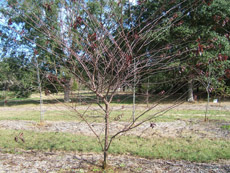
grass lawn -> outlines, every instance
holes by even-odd
[[[206,111],[200,110],[172,110],[162,115],[164,116],[160,116],[155,119],[153,119],[153,121],[160,122],[166,122],[178,120],[183,120],[194,119],[192,120],[200,119],[204,119],[204,112]],[[40,114],[40,110],[27,110],[26,108],[23,110],[13,110],[1,111],[0,118],[0,120],[26,120],[39,121]],[[44,120],[47,121],[81,121],[81,119],[76,112],[68,110],[53,110],[51,111],[47,110],[44,114]],[[130,110],[116,110],[111,113],[110,117],[110,121],[129,121],[132,117],[132,110],[128,109]],[[230,112],[228,111],[224,111],[210,110],[208,113],[208,118],[211,120],[217,120],[230,121]],[[90,122],[104,122],[103,116],[103,112],[99,111],[88,110],[84,117]],[[140,119],[141,120],[156,113],[157,112],[156,110],[152,110]],[[139,115],[143,111],[137,110],[135,115]],[[79,113],[83,113],[85,111],[83,108],[82,110],[78,110]],[[117,118],[120,117],[120,119]]]
[[[184,160],[199,162],[217,161],[220,159],[230,159],[230,141],[224,140],[199,139],[193,138],[163,138],[165,137],[147,139],[139,137],[129,136],[124,136],[115,139],[110,148],[109,152],[113,154],[131,154],[131,155],[157,159]],[[59,150],[64,151],[92,152],[101,152],[101,148],[94,137],[84,136],[75,135],[67,133],[62,133],[46,132],[40,133],[29,131],[1,130],[0,131],[0,145],[2,150],[8,152],[14,152],[14,148],[20,148],[26,150],[51,151]],[[17,143],[13,138],[23,131],[23,138],[26,142],[22,142],[19,138]]]
[[[175,160],[185,160],[199,162],[217,161],[220,159],[230,159],[230,140],[226,139],[216,139],[187,137],[161,137],[145,138],[134,136],[123,136],[114,140],[109,151],[111,154],[131,154],[131,155],[157,159],[157,158]],[[76,135],[68,133],[46,132],[40,132],[3,129],[0,128],[0,150],[7,152],[13,152],[18,148],[26,150],[51,151],[59,150],[64,151],[92,152],[101,153],[101,149],[95,137]],[[37,96],[29,99],[15,99],[5,107],[0,107],[0,120],[25,120],[39,122],[40,118],[39,105],[39,99]],[[63,109],[64,105],[53,101],[52,99],[45,99],[45,104],[44,121],[81,121],[80,117],[73,110]],[[204,120],[205,108],[202,110],[171,110],[151,121],[162,122],[166,122],[180,120]],[[132,108],[130,104],[119,104],[111,103],[117,109],[110,113],[110,122],[119,121],[125,122],[132,119]],[[211,120],[223,121],[227,124],[221,127],[223,130],[230,129],[228,122],[230,122],[230,112],[223,110],[209,110],[208,117]],[[104,122],[102,110],[94,109],[97,105],[92,105],[92,109],[89,109],[83,116],[90,122]],[[87,105],[78,105],[76,108],[79,113],[83,113],[87,107]],[[151,110],[147,114],[138,120],[141,120],[157,113],[157,110]],[[17,143],[14,139],[23,131],[23,136],[24,142],[18,139]],[[136,116],[142,113],[143,109],[137,109]],[[124,109],[117,108],[124,105]]]

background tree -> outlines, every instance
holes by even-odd
[[[224,79],[225,72],[229,67],[228,55],[229,53],[229,40],[228,36],[229,24],[229,17],[228,13],[229,7],[229,3],[226,1],[215,0],[213,1],[206,1],[198,8],[190,13],[179,22],[179,26],[178,28],[178,24],[171,28],[171,34],[173,37],[173,39],[182,39],[188,35],[193,36],[189,38],[190,42],[185,46],[189,51],[188,53],[190,58],[183,62],[181,62],[181,70],[179,71],[181,76],[187,76],[189,80],[188,81],[188,100],[194,101],[193,94],[193,83],[195,83],[199,86],[200,83],[207,93],[209,99],[209,93],[211,88],[213,93],[220,93],[224,94],[226,90],[227,85],[225,84],[226,80],[220,80],[221,78]],[[220,91],[222,87],[222,93]],[[180,24],[183,22],[183,25]]]
[[[15,93],[15,97],[29,97],[35,89],[35,80],[34,82],[35,72],[33,66],[27,55],[28,52],[21,49],[26,49],[27,46],[23,46],[19,44],[21,40],[17,37],[17,34],[9,30],[6,26],[2,25],[0,26],[1,40],[1,45],[2,51],[0,59],[1,67],[0,72],[1,70],[0,78],[1,84],[1,88],[6,91],[14,91]]]

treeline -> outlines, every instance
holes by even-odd
[[[128,74],[133,69],[132,73],[135,73],[135,68],[148,69],[136,73],[133,77],[135,80],[127,78],[120,88],[131,88],[135,85],[138,94],[157,94],[175,90],[175,94],[188,92],[187,100],[194,101],[194,91],[198,92],[202,91],[207,95],[229,96],[230,74],[229,58],[230,52],[230,10],[230,3],[226,0],[183,0],[148,0],[138,1],[134,4],[128,1],[89,1],[81,2],[82,6],[78,5],[76,1],[55,0],[51,2],[43,3],[37,0],[17,2],[10,0],[2,4],[1,13],[4,17],[0,27],[2,54],[0,64],[0,87],[2,91],[13,91],[19,97],[27,97],[33,92],[37,92],[38,83],[37,78],[38,73],[41,78],[42,90],[48,93],[65,92],[65,101],[69,101],[69,91],[77,88],[79,84],[87,86],[90,79],[84,68],[79,64],[72,64],[76,54],[80,55],[89,60],[91,56],[99,56],[105,59],[110,58],[110,51],[115,54],[117,59],[123,57],[128,70],[123,74]],[[125,55],[113,52],[111,36],[105,40],[102,29],[106,27],[108,32],[115,38],[119,47],[123,52],[127,52]],[[116,63],[105,72],[117,75]],[[103,78],[97,77],[97,85],[103,89]],[[89,62],[86,66],[91,74],[93,67]],[[105,45],[109,51],[105,53],[98,52],[100,48],[104,50]],[[103,68],[108,68],[105,63],[99,66],[98,72]],[[67,46],[62,46],[63,42],[75,51],[68,51]],[[76,73],[81,73],[80,78],[76,78]],[[94,15],[95,20],[90,16],[89,12]],[[146,65],[142,68],[143,62]]]

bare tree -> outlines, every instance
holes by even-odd
[[[55,9],[54,5],[50,3],[34,2],[37,6],[42,6],[45,8],[40,12],[47,14],[41,16],[30,10],[30,6],[28,3],[23,7],[18,4],[11,4],[12,10],[28,25],[39,34],[43,34],[47,39],[56,43],[63,51],[62,55],[54,50],[48,49],[46,45],[40,44],[33,39],[22,33],[10,25],[9,28],[18,33],[24,38],[56,57],[56,61],[65,69],[65,73],[74,76],[78,81],[92,92],[98,98],[96,102],[102,113],[104,121],[104,135],[98,134],[95,130],[91,123],[87,121],[86,114],[90,107],[88,107],[84,113],[80,113],[75,107],[66,104],[69,108],[74,110],[79,117],[85,122],[96,136],[104,154],[103,168],[106,168],[108,155],[108,151],[113,140],[117,137],[137,127],[146,122],[151,122],[155,118],[161,115],[181,103],[182,96],[177,98],[171,106],[147,116],[145,114],[158,106],[160,102],[171,94],[177,92],[180,88],[172,88],[167,91],[162,91],[159,93],[160,97],[158,100],[140,113],[133,115],[128,115],[130,120],[120,129],[111,133],[110,129],[111,115],[113,108],[111,104],[115,97],[119,88],[134,84],[134,86],[143,79],[145,75],[152,76],[164,71],[169,71],[177,68],[179,60],[182,61],[186,59],[186,53],[189,51],[185,49],[184,44],[187,40],[180,40],[170,45],[159,44],[158,40],[169,31],[170,27],[175,25],[186,15],[202,2],[202,0],[194,2],[188,0],[184,0],[177,4],[172,1],[170,6],[166,10],[163,6],[153,14],[146,18],[142,19],[147,10],[143,4],[148,2],[139,2],[139,13],[136,13],[135,6],[128,5],[120,1],[103,1],[101,8],[97,13],[84,2],[74,0],[66,2],[59,1],[59,7]],[[58,21],[54,21],[50,16],[53,10],[59,10],[59,16]],[[58,32],[58,27],[64,27],[63,33]],[[180,16],[176,15],[178,11],[183,12]],[[48,25],[46,21],[50,21]],[[56,77],[56,80],[61,80]]]

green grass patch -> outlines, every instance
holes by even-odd
[[[109,151],[110,153],[115,154],[130,154],[135,156],[139,156],[149,158],[159,159],[186,160],[190,161],[203,162],[216,161],[220,159],[230,159],[230,141],[228,140],[194,139],[196,138],[168,138],[164,137],[160,138],[154,138],[148,139],[132,136],[124,136],[114,140]],[[26,150],[53,151],[57,150],[66,151],[93,152],[101,152],[101,148],[97,142],[95,137],[84,136],[65,133],[45,132],[41,133],[29,131],[3,130],[0,130],[0,146],[4,151],[13,152],[16,148],[20,148]],[[23,132],[25,142],[23,142],[19,139],[17,143],[14,139],[20,132]]]
[[[2,111],[0,116],[0,120],[21,120],[36,121],[36,122],[40,121],[40,111],[22,110],[18,110],[20,111]],[[46,111],[44,114],[44,120],[47,121],[80,121],[81,119],[73,112],[71,112],[67,110],[68,111]],[[82,112],[84,111],[79,111]]]
[[[97,139],[93,138],[95,137],[81,136],[74,135],[67,133],[45,132],[41,133],[30,131],[25,131],[19,130],[21,131],[11,130],[0,130],[0,144],[1,148],[12,151],[16,148],[20,148],[26,150],[52,151],[54,150],[75,151],[79,151],[86,152],[91,151],[98,152],[102,151],[95,141]],[[21,133],[23,133],[23,139],[26,141],[24,142],[19,139],[18,138],[18,142],[17,142],[13,139]]]
[[[221,128],[226,130],[230,131],[230,125],[222,125]]]
[[[202,139],[180,138],[164,138],[166,137],[148,139],[140,138],[131,136],[129,137],[123,137],[118,140],[114,141],[113,145],[111,147],[111,151],[118,154],[126,153],[130,153],[130,154],[148,158],[158,158],[162,159],[181,160],[185,160],[199,162],[203,162],[216,161],[220,159],[230,159],[230,141],[222,140],[216,141],[218,140]]]

